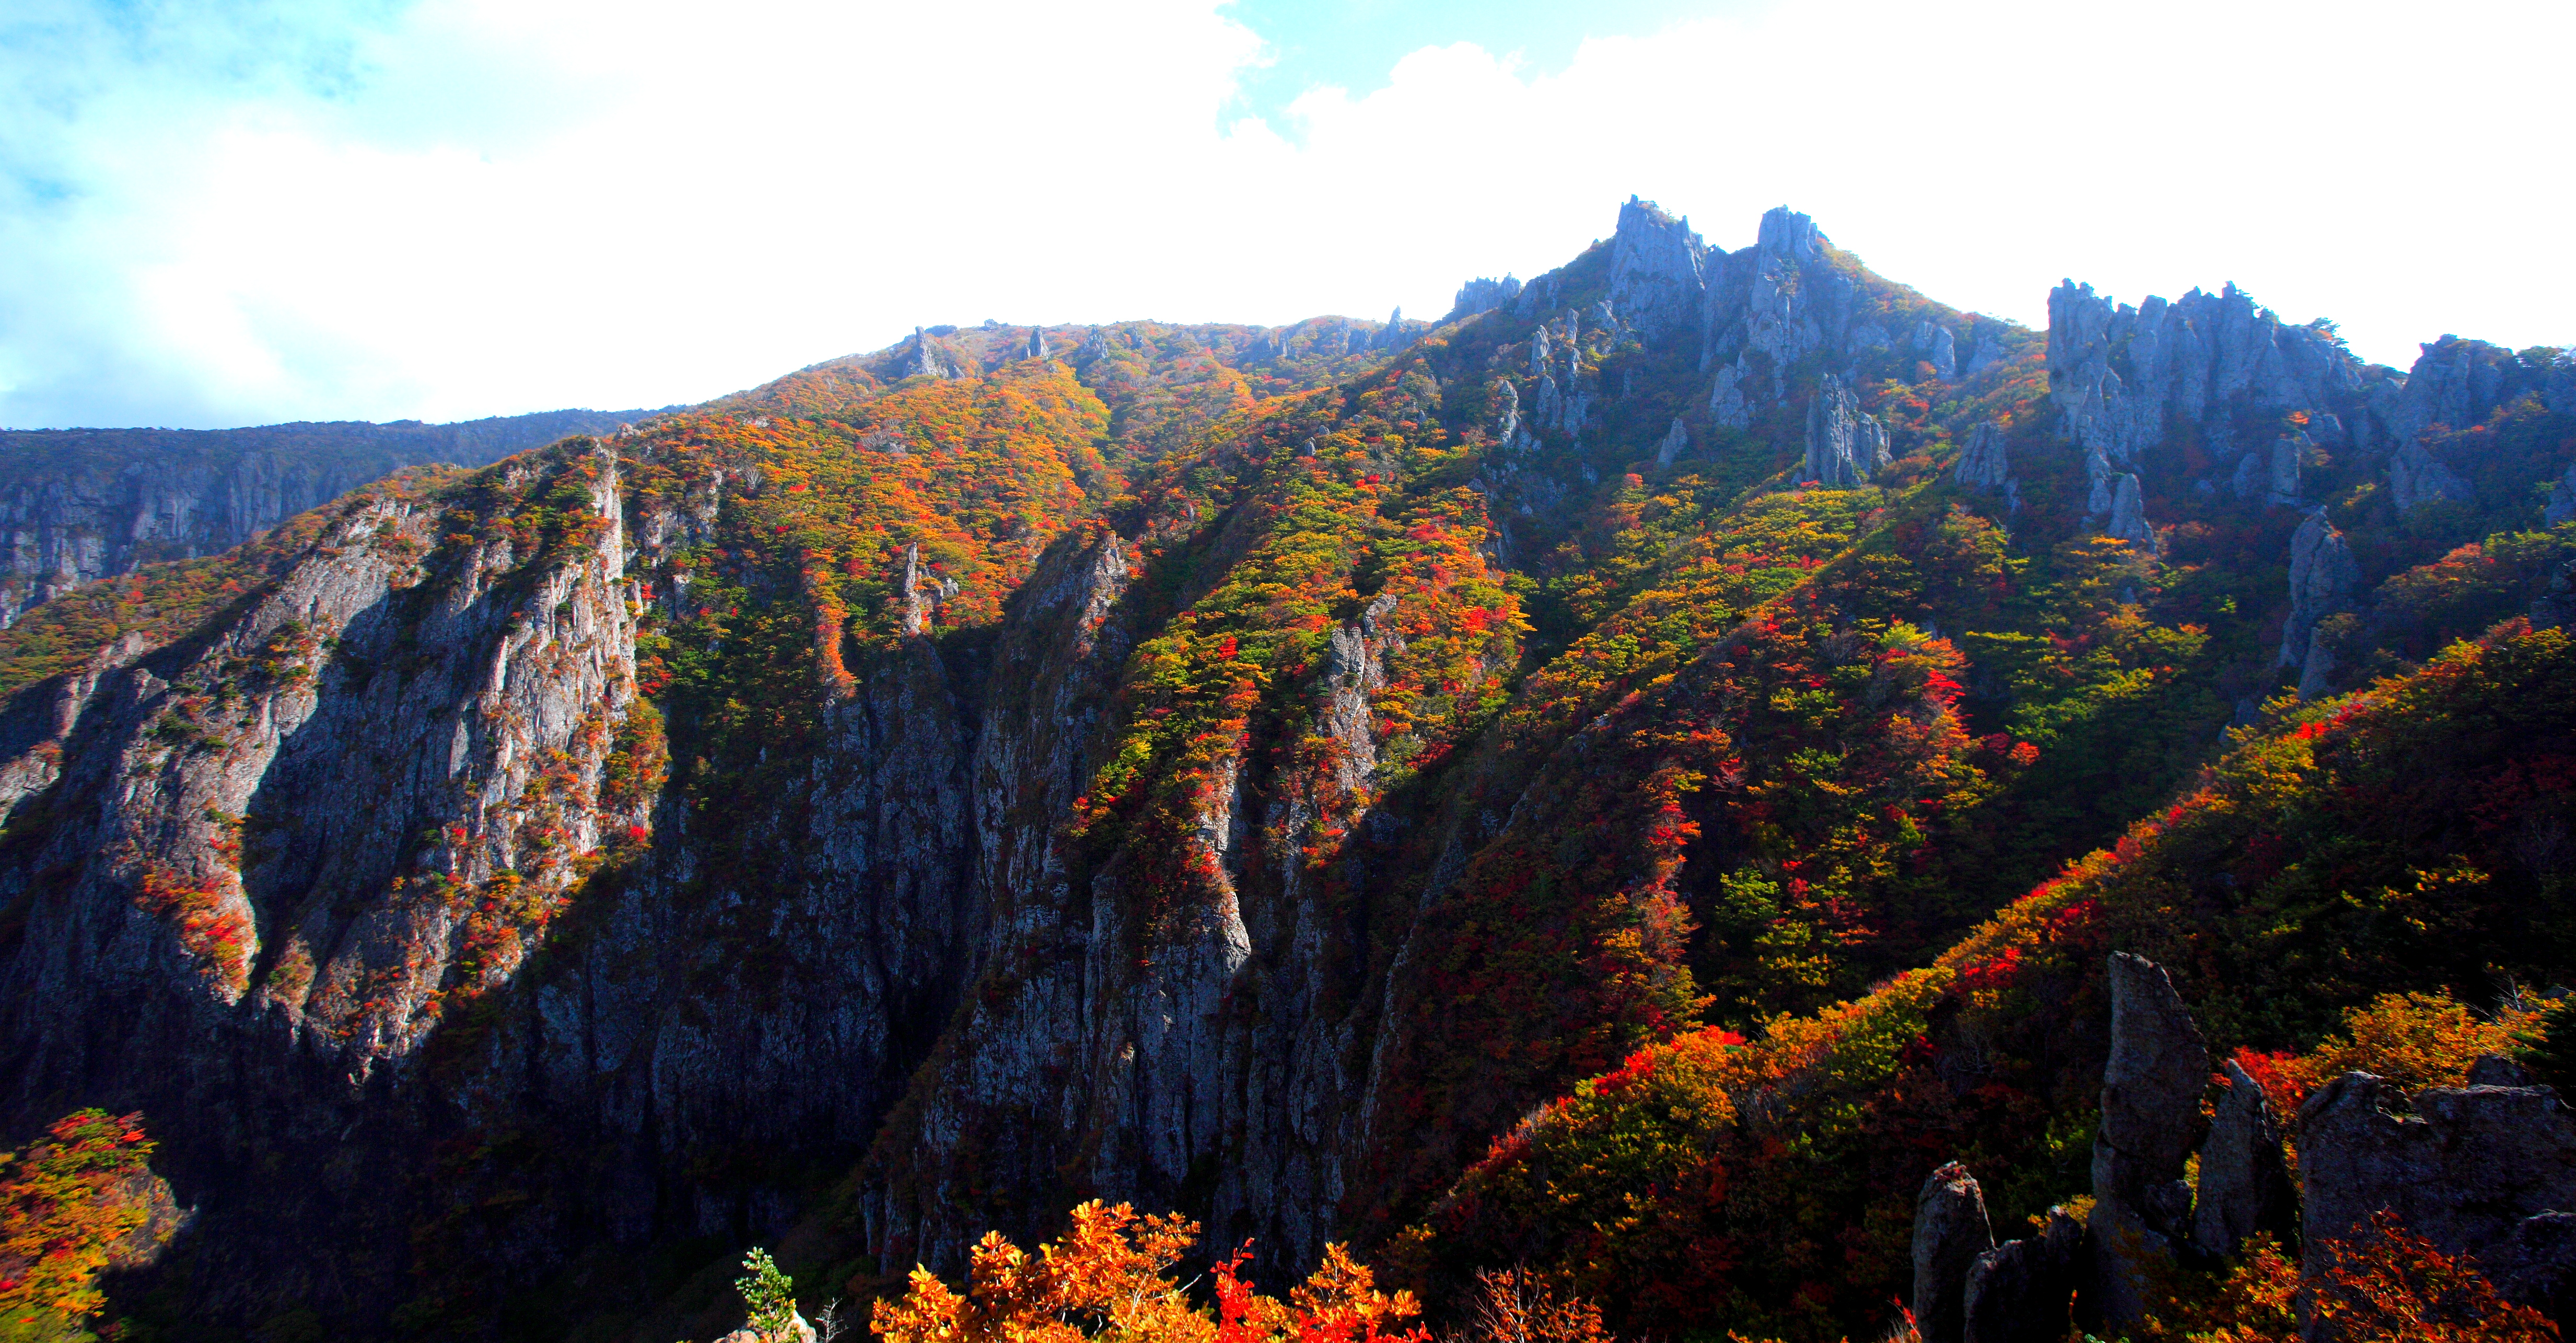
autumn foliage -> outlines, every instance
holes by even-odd
[[[20,1325],[55,1320],[76,1321],[100,1309],[105,1300],[97,1285],[98,1276],[124,1251],[125,1243],[150,1220],[149,1205],[137,1182],[150,1180],[147,1164],[155,1145],[145,1134],[139,1114],[116,1116],[92,1108],[67,1115],[50,1126],[47,1138],[0,1159],[0,1320]]]
[[[991,1232],[972,1249],[967,1290],[960,1295],[925,1269],[915,1268],[903,1298],[877,1303],[870,1328],[888,1343],[1111,1343],[1429,1343],[1427,1331],[1392,1327],[1420,1311],[1409,1292],[1379,1293],[1371,1271],[1338,1245],[1328,1247],[1316,1272],[1282,1299],[1262,1295],[1236,1275],[1244,1256],[1213,1266],[1214,1311],[1201,1307],[1169,1273],[1199,1236],[1198,1225],[1176,1215],[1139,1216],[1127,1203],[1108,1207],[1094,1200],[1074,1208],[1067,1232],[1030,1254]]]

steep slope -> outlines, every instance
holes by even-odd
[[[1273,1276],[1309,1266],[1329,1236],[1447,1270],[1569,1252],[1572,1223],[1478,1191],[1510,1177],[1491,1144],[1553,1097],[1627,1095],[1623,1060],[1726,1054],[1727,1035],[1824,1040],[2019,896],[2171,799],[2243,727],[2367,669],[2398,671],[2506,611],[2564,600],[2564,538],[2533,534],[2576,453],[2551,353],[2471,358],[2452,421],[2412,420],[2403,380],[2228,293],[2126,311],[2069,287],[2046,336],[1942,306],[1877,276],[1787,209],[1731,254],[1636,200],[1609,241],[1522,287],[1472,285],[1445,325],[936,330],[608,438],[577,438],[474,472],[403,476],[200,568],[160,567],[0,635],[10,675],[0,1025],[11,1122],[31,1129],[82,1104],[144,1110],[196,1223],[155,1280],[169,1314],[257,1324],[289,1300],[356,1334],[697,1336],[732,1245],[783,1238],[799,1275],[855,1294],[922,1260],[950,1270],[988,1227],[1030,1242],[1091,1194],[1182,1208]],[[1871,1174],[1781,1222],[1797,1254],[1764,1259],[1748,1229],[1602,1252],[1669,1269],[1740,1319],[1806,1331],[1874,1324],[1888,1232]],[[2054,1094],[2009,1112],[2010,1166],[2043,1172]],[[2388,505],[2416,450],[2458,475],[2466,498]],[[1693,1085],[1697,1145],[1747,1113],[1806,1113]],[[1649,1187],[1637,1227],[1752,1214]],[[1641,1324],[1715,1322],[1640,1295]]]
[[[2562,691],[2576,668],[2566,632],[2514,621],[2444,652],[2422,671],[2264,723],[2167,810],[2023,896],[1930,965],[1814,1016],[1777,1018],[1753,1036],[1712,1029],[1643,1051],[1514,1128],[1443,1199],[1411,1247],[1456,1266],[1521,1258],[1549,1264],[1624,1313],[1630,1328],[1661,1332],[1711,1326],[1825,1339],[1876,1327],[1908,1288],[1914,1200],[1927,1172],[1954,1158],[1980,1169],[1998,1227],[2084,1190],[2106,1044],[2105,952],[2133,950],[2169,968],[2216,1051],[2305,1049],[2375,993],[2428,990],[2486,1002],[2504,985],[2555,982],[2576,946],[2563,833],[2576,798],[2563,765],[2576,734]]]
[[[573,434],[605,432],[646,412],[570,410],[443,424],[300,423],[214,431],[131,429],[0,430],[0,624],[13,625],[27,610],[67,591],[156,561],[215,556],[286,520],[405,466],[435,463],[475,466]]]

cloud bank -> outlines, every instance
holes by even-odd
[[[2344,5],[1774,5],[1586,43],[1561,70],[1462,44],[1392,54],[1382,88],[1310,91],[1272,121],[1229,116],[1264,42],[1214,0],[1150,0],[1113,6],[748,3],[719,7],[557,0],[143,9],[33,0],[0,38],[0,424],[233,424],[297,418],[458,418],[569,405],[655,405],[715,395],[939,321],[1291,320],[1321,312],[1439,314],[1466,275],[1545,270],[1604,232],[1632,190],[1688,213],[1714,244],[1745,245],[1762,208],[1790,202],[1882,271],[1950,303],[2038,323],[2048,286],[2069,275],[2126,298],[2235,281],[2294,321],[2330,315],[2365,356],[2401,363],[2444,330],[2517,344],[2576,339],[2555,57],[2576,33],[2566,5],[2493,3],[2465,13]]]

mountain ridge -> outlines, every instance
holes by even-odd
[[[2504,618],[2549,624],[2568,572],[2553,486],[2576,468],[2565,360],[2438,341],[2401,385],[2230,290],[2127,309],[2068,285],[2044,334],[1948,308],[1876,276],[1785,207],[1731,254],[1633,197],[1612,238],[1528,283],[1472,291],[1440,326],[1094,327],[936,330],[625,429],[361,490],[233,558],[221,608],[182,607],[148,567],[120,611],[75,628],[60,596],[0,638],[0,663],[51,636],[8,709],[0,1021],[20,1126],[90,1103],[144,1111],[198,1223],[157,1279],[193,1312],[254,1324],[286,1299],[362,1333],[670,1335],[709,1302],[708,1245],[776,1239],[829,1284],[874,1291],[916,1259],[951,1272],[987,1228],[1032,1238],[1094,1194],[1188,1210],[1213,1254],[1251,1237],[1259,1274],[1297,1273],[1341,1237],[1450,1283],[1521,1231],[1461,1228],[1454,1210],[1530,1113],[1647,1057],[1841,1019],[2165,804],[2234,740],[2303,730],[2301,702],[2417,666]],[[1798,1316],[1748,1285],[1740,1318],[1807,1337],[1875,1326],[1883,1235]]]

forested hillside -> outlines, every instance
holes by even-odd
[[[15,1132],[127,1114],[188,1221],[91,1262],[104,1301],[13,1278],[0,1294],[62,1330],[123,1320],[136,1337],[706,1338],[735,1326],[744,1249],[769,1246],[806,1303],[904,1298],[888,1336],[938,1334],[948,1280],[1017,1263],[978,1239],[1066,1240],[1062,1302],[1159,1301],[1134,1336],[1246,1327],[1356,1339],[1400,1315],[1332,1244],[1481,1339],[1506,1268],[1577,1337],[1881,1337],[1914,1289],[1925,1178],[1955,1159],[1975,1172],[2001,1237],[2094,1189],[2116,951],[2160,964],[2219,1057],[2260,1069],[2285,1115],[2345,1064],[2386,1069],[2371,1011],[2468,1023],[2409,1087],[2459,1083],[2469,1037],[2549,1066],[2551,997],[2569,976],[2567,622],[2576,595],[2576,362],[2444,336],[2408,371],[2363,365],[2324,321],[2289,324],[2232,287],[2124,306],[2069,282],[2044,333],[1947,307],[1878,274],[1785,208],[1732,253],[1633,198],[1610,239],[1531,282],[1473,280],[1441,322],[938,328],[714,402],[465,469],[395,475],[218,558],[154,566],[45,605],[1,635],[0,1054]],[[2253,1327],[2241,1237],[2156,1301],[2165,1318]],[[130,1180],[96,1222],[131,1240],[146,1193]],[[1154,1276],[1230,1264],[1204,1300]],[[1062,1304],[1049,1328],[1097,1330],[1110,1306]],[[1192,1222],[1119,1222],[1095,1198]]]

